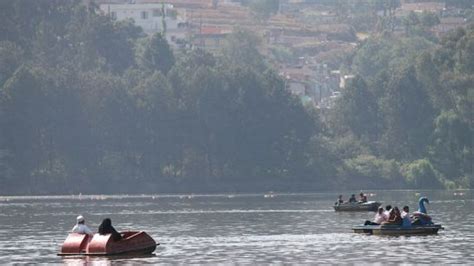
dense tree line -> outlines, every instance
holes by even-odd
[[[118,22],[98,14],[94,8],[82,6],[78,1],[2,1],[0,53],[1,72],[0,76],[1,94],[0,179],[2,193],[150,192],[209,191],[228,190],[232,191],[276,189],[290,183],[307,170],[308,144],[312,136],[319,134],[320,128],[317,117],[307,112],[297,99],[285,90],[283,82],[267,65],[257,50],[257,39],[246,33],[239,32],[230,37],[220,57],[198,50],[173,52],[161,34],[146,36],[131,22]]]
[[[469,186],[472,179],[472,117],[474,36],[472,28],[456,31],[437,45],[425,39],[412,37],[400,40],[385,35],[367,40],[355,54],[347,68],[359,74],[329,114],[305,106],[285,89],[285,84],[258,52],[258,38],[240,30],[230,36],[219,54],[213,55],[201,50],[172,51],[162,34],[147,36],[130,21],[115,21],[98,13],[94,6],[83,6],[80,1],[49,0],[45,1],[17,0],[0,2],[0,194],[95,193],[265,191],[269,190],[292,191],[374,187],[383,188]]]
[[[333,139],[337,152],[343,160],[341,171],[346,175],[364,177],[378,187],[382,177],[394,185],[418,188],[442,188],[471,187],[473,179],[473,152],[474,130],[473,118],[474,90],[473,84],[474,24],[465,29],[459,29],[450,33],[436,44],[422,37],[394,37],[388,34],[373,37],[364,42],[351,60],[350,71],[357,74],[343,94],[332,111],[330,120]],[[340,151],[350,150],[351,154]]]

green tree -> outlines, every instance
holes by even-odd
[[[385,186],[389,183],[392,188],[403,188],[407,186],[400,172],[400,165],[394,160],[384,160],[371,155],[360,154],[354,158],[344,160],[339,170],[343,178],[347,180],[345,186],[352,189],[357,188],[361,181],[367,187],[371,187],[375,188]]]
[[[465,29],[458,29],[451,32],[441,40],[441,46],[435,52],[433,56],[433,60],[439,72],[439,82],[441,87],[449,96],[450,101],[446,104],[440,107],[442,112],[435,121],[436,130],[433,135],[433,142],[430,149],[432,158],[435,164],[446,177],[453,179],[460,185],[464,187],[470,187],[474,178],[472,165],[473,155],[473,144],[472,137],[474,130],[474,124],[472,118],[474,115],[472,106],[474,106],[474,89],[472,85],[474,78],[474,68],[471,61],[469,60],[472,49],[474,26],[471,25]],[[441,158],[444,156],[449,156],[451,157]]]
[[[443,109],[450,108],[453,103],[453,96],[451,92],[442,86],[440,79],[440,70],[436,67],[436,63],[433,61],[432,56],[429,52],[425,52],[417,57],[415,68],[416,68],[417,78],[423,84],[425,92],[427,91],[432,103],[435,108],[439,109]]]
[[[250,32],[238,29],[228,36],[222,49],[223,58],[224,63],[230,66],[245,66],[253,68],[255,71],[262,72],[267,68],[267,66],[263,57],[260,53],[258,49],[260,45],[261,40],[254,34]]]
[[[47,170],[51,170],[51,158],[50,153],[52,144],[50,140],[51,132],[51,120],[54,116],[47,94],[47,85],[48,81],[39,69],[29,66],[23,66],[18,69],[6,82],[1,92],[1,101],[2,109],[5,113],[2,129],[5,142],[5,148],[10,151],[13,160],[11,167],[19,184],[26,182],[38,187],[38,189],[44,189],[41,181],[37,179]]]
[[[431,163],[426,159],[420,159],[422,160],[417,160],[402,166],[402,173],[406,179],[409,184],[413,187],[419,189],[436,189],[443,188],[443,182],[441,182],[441,179]]]
[[[143,40],[139,49],[137,57],[138,65],[144,69],[152,72],[156,70],[161,71],[163,74],[167,74],[174,64],[175,60],[173,53],[169,45],[164,37],[160,33],[156,33],[151,36]]]
[[[371,37],[364,42],[361,47],[353,57],[351,69],[356,73],[365,78],[371,88],[375,78],[378,78],[382,72],[386,72],[387,75],[391,76],[400,65],[415,63],[417,57],[420,53],[420,51],[427,51],[430,49],[434,48],[434,44],[422,37],[416,37],[400,38],[389,35],[387,36]]]
[[[430,28],[440,23],[440,19],[439,18],[436,14],[429,12],[425,12],[421,14],[420,21],[421,25],[427,28]]]
[[[133,139],[133,148],[139,156],[138,164],[144,169],[144,178],[148,179],[154,177],[159,177],[163,176],[163,170],[166,165],[175,163],[179,158],[177,153],[180,147],[179,141],[175,138],[176,130],[173,119],[175,111],[176,102],[173,96],[171,87],[167,79],[160,72],[156,71],[153,75],[142,80],[138,84],[131,92],[136,110],[135,125],[135,132],[132,133]]]
[[[416,78],[415,71],[413,66],[405,66],[397,71],[392,77],[387,86],[387,93],[381,103],[381,109],[383,110],[386,130],[383,137],[384,151],[390,158],[401,159],[409,159],[416,158],[424,153],[432,130],[433,109],[421,84]]]
[[[435,119],[435,130],[433,134],[433,140],[430,149],[430,153],[432,160],[435,164],[437,169],[441,171],[445,175],[452,179],[456,179],[472,172],[472,162],[474,159],[472,152],[472,140],[473,132],[459,117],[453,110],[443,112]]]
[[[379,112],[376,100],[374,96],[368,89],[366,82],[360,77],[360,76],[356,76],[349,84],[342,94],[342,97],[338,99],[335,107],[332,112],[337,122],[335,126],[343,130],[339,133],[343,133],[345,129],[349,130],[359,138],[364,138],[368,140],[375,140],[377,136],[379,119],[378,114]]]

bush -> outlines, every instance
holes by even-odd
[[[399,171],[400,167],[398,163],[394,160],[386,160],[370,155],[359,155],[359,156],[349,159],[344,160],[344,164],[340,170],[343,179],[350,178],[349,185],[353,184],[355,188],[361,184],[374,188],[402,188],[405,184],[401,181],[401,176]]]
[[[426,159],[420,159],[406,164],[401,167],[401,172],[410,187],[420,189],[435,189],[444,187],[444,181],[439,172],[435,170],[430,161]]]

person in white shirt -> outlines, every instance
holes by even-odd
[[[364,224],[365,225],[379,225],[383,222],[388,220],[388,216],[386,216],[386,215],[383,208],[381,207],[379,207],[375,216],[373,222],[367,220]]]
[[[84,234],[93,235],[93,233],[85,224],[85,220],[83,216],[82,215],[78,215],[76,219],[77,221],[76,225],[73,227],[72,232],[73,233]]]

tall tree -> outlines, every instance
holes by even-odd
[[[420,82],[416,79],[414,66],[404,66],[394,74],[388,84],[387,93],[382,102],[382,109],[384,113],[384,117],[386,129],[384,134],[385,152],[390,158],[401,159],[409,159],[417,158],[425,152],[432,129],[433,110],[428,98]]]
[[[337,122],[336,126],[342,129],[342,134],[344,129],[348,129],[359,138],[364,138],[368,140],[375,140],[378,134],[379,112],[376,100],[373,94],[369,91],[368,86],[364,80],[360,76],[356,76],[353,80],[350,81],[346,89],[344,89],[342,96],[336,103],[333,113]]]
[[[152,72],[156,70],[161,72],[166,75],[175,63],[175,59],[172,51],[168,43],[164,37],[160,33],[156,33],[151,36],[145,39],[144,39],[138,52],[138,65],[144,69]]]
[[[261,41],[256,35],[250,32],[238,29],[228,36],[223,46],[222,51],[224,62],[230,66],[245,66],[253,68],[255,71],[262,72],[267,68],[267,66],[263,57],[260,53],[258,49]]]

